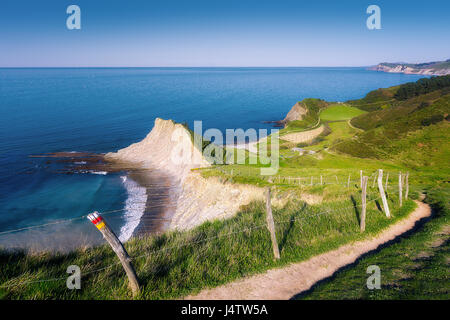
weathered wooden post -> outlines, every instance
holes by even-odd
[[[372,188],[376,187],[375,186],[375,182],[377,178],[377,177],[376,173],[374,173],[374,177],[372,185]]]
[[[129,280],[129,284],[132,290],[134,296],[139,293],[139,285],[137,277],[133,266],[131,263],[131,259],[120,241],[114,233],[109,227],[104,220],[97,212],[88,215],[87,217],[97,228],[102,234],[104,239],[108,242],[111,247],[118,257],[127,275]]]
[[[320,177],[320,184],[323,185],[323,183],[322,174]]]
[[[405,182],[405,200],[409,199],[408,198],[409,188],[408,176],[409,178],[409,172],[406,173]]]
[[[399,172],[399,178],[398,182],[399,186],[399,205],[401,208],[402,204],[402,174],[403,173]]]
[[[380,169],[378,171],[378,186],[380,193],[381,199],[382,197],[382,202],[385,213],[388,218],[390,218],[390,213],[386,197],[386,195],[383,188],[383,183],[382,179],[383,175],[383,171],[384,170]]]
[[[337,175],[335,177],[336,179],[336,183],[339,184]]]
[[[348,177],[347,188],[349,188],[350,182],[350,173]]]
[[[271,193],[270,188],[267,188],[266,209],[266,216],[267,226],[269,231],[271,235],[272,246],[275,259],[280,259],[280,255],[278,246],[276,238],[274,221],[273,218],[271,206]]]
[[[362,189],[363,181],[363,177],[362,170],[360,170],[360,186]]]
[[[361,182],[362,188],[361,186],[362,192],[362,208],[360,220],[360,232],[364,232],[365,231],[365,227],[366,207],[366,194],[368,178],[367,176],[363,176]]]

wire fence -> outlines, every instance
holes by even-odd
[[[360,179],[352,180],[345,180],[341,183],[339,183],[339,179],[337,175],[330,176],[318,176],[303,177],[287,176],[271,176],[266,179],[272,178],[275,184],[277,180],[280,184],[285,183],[295,186],[300,183],[288,183],[292,181],[305,181],[305,186],[330,185],[344,185],[360,183]],[[90,211],[80,216],[64,219],[60,219],[41,224],[29,226],[8,230],[0,231],[0,235],[8,234],[23,231],[39,228],[86,219],[87,217],[92,211]],[[152,199],[150,206],[147,201],[143,202],[133,202],[133,205],[137,205],[141,204],[145,205],[145,210],[160,208],[175,208],[177,204],[170,204],[167,199],[155,200]],[[110,215],[115,213],[119,213],[129,210],[126,208],[121,208],[112,210],[102,211],[102,215]],[[148,196],[167,196],[167,193],[152,193]],[[398,188],[398,183],[392,179],[394,185],[388,184],[389,187],[394,188]],[[378,175],[376,171],[369,176],[369,180],[374,178]],[[166,220],[168,219],[151,217],[146,219],[157,220]],[[188,207],[191,207],[195,201],[194,199]],[[394,177],[394,173],[392,173],[391,177]],[[232,175],[231,170],[228,174]],[[373,186],[372,182],[369,186]],[[130,222],[134,220],[126,220]],[[223,173],[227,173],[225,170]],[[160,189],[160,186],[156,187]]]
[[[238,234],[252,232],[268,227],[266,223],[261,223],[234,230],[225,234],[221,234],[197,240],[190,240],[176,245],[163,247],[158,249],[147,250],[146,252],[130,257],[135,261],[145,257],[156,256],[165,252],[182,248],[188,246],[195,246],[201,243],[223,238],[230,238]],[[332,175],[331,176],[309,177],[299,177],[279,176],[270,178],[276,180],[278,178],[279,183],[287,182],[296,181],[308,180],[308,185],[328,184],[345,185],[356,183],[359,188],[360,178],[354,180],[350,179],[351,175],[344,180],[342,176]],[[356,210],[364,204],[353,203],[353,205],[336,209],[330,209],[311,214],[303,214],[297,217],[293,217],[289,219],[279,220],[274,219],[275,225],[279,226],[283,224],[297,222],[309,218],[316,218],[322,215],[331,213],[346,212],[349,210]],[[82,220],[87,218],[90,213],[87,213],[80,216],[71,218],[52,221],[37,225],[28,226],[10,230],[0,231],[0,235],[9,234],[19,232]],[[53,278],[24,281],[23,279],[28,274],[23,274],[7,281],[0,288],[8,288],[38,283],[67,280],[67,276],[58,276]],[[136,203],[145,205],[145,210],[160,208],[176,207],[176,204],[168,204],[166,200],[160,200],[156,199],[150,204],[148,202],[142,202]],[[99,268],[82,271],[82,277],[100,272],[114,267],[122,263],[119,261]],[[123,218],[123,216],[114,216],[114,214],[118,214],[128,210],[127,207],[118,209],[105,211],[100,214],[111,219]],[[370,182],[372,178],[374,187],[378,175],[378,171],[374,171],[369,177],[368,189],[370,186]],[[171,221],[167,218],[154,217],[147,217],[147,221]],[[378,209],[381,209],[380,202],[381,198],[374,198],[365,203],[377,202]],[[383,181],[383,185],[390,186],[395,192],[395,187],[399,187],[394,179],[394,186],[389,185],[387,181]],[[127,222],[139,222],[143,220],[140,217],[135,219],[127,220]],[[394,178],[399,172],[385,172]],[[165,193],[155,193],[154,196],[163,196],[168,195]],[[191,207],[196,201],[192,200],[188,207]],[[300,229],[303,233],[303,225],[299,224]],[[165,186],[169,191],[173,188],[170,186]],[[203,252],[195,252],[199,257]],[[227,174],[234,175],[233,170]],[[328,179],[336,182],[325,182]],[[220,170],[225,174],[228,172]],[[340,183],[339,178],[344,181]],[[318,182],[314,184],[314,179]],[[294,182],[294,185],[298,185]]]
[[[142,254],[131,257],[134,261],[142,258],[151,256],[188,246],[194,246],[206,242],[223,238],[229,238],[240,233],[251,232],[261,229],[267,228],[267,223],[263,223],[236,230],[225,234],[213,236],[198,240],[184,242],[184,243],[155,250],[150,250]],[[305,215],[285,220],[274,220],[275,224],[278,225],[300,221],[309,218],[314,218],[328,213],[339,212],[343,212],[349,209],[356,209],[357,207],[361,207],[361,204],[355,204],[347,207],[343,207],[338,210],[325,210],[318,213]],[[37,283],[46,282],[67,280],[67,276],[56,277],[47,279],[24,281],[18,280],[25,275],[23,275],[7,281],[9,283],[0,286],[0,288],[7,288],[32,284]],[[118,261],[103,267],[92,270],[82,271],[82,277],[106,270],[118,265],[122,262]],[[380,197],[367,201],[368,203],[373,202],[380,201]],[[102,215],[112,212],[112,211],[102,213]],[[17,231],[15,229],[11,232]],[[41,225],[40,227],[45,225]]]

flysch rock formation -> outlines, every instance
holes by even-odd
[[[125,162],[133,163],[143,167],[143,168],[164,170],[177,180],[182,180],[192,168],[208,167],[209,164],[203,157],[200,150],[194,147],[192,141],[190,132],[182,125],[176,123],[171,120],[164,120],[156,117],[154,126],[150,133],[141,141],[131,145],[114,153],[109,153],[104,157],[108,160],[115,160]]]
[[[176,204],[172,210],[166,214],[170,220],[168,228],[182,230],[191,228],[209,220],[219,219],[231,217],[239,210],[240,206],[245,205],[254,200],[263,199],[263,189],[252,186],[223,183],[217,179],[211,178],[205,179],[199,173],[191,169],[209,167],[210,165],[199,149],[195,147],[189,131],[182,125],[169,120],[157,118],[153,130],[141,141],[133,144],[115,153],[109,153],[105,155],[105,160],[132,164],[137,167],[152,170],[160,170],[172,177],[173,184],[172,195]]]

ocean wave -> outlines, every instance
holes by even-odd
[[[132,235],[134,231],[139,224],[140,223],[140,219],[143,215],[145,210],[147,198],[147,192],[145,187],[142,187],[137,183],[128,177],[126,176],[121,176],[122,181],[127,191],[128,197],[125,203],[125,212],[124,216],[125,220],[125,224],[121,227],[120,232],[119,240],[123,242],[127,241]]]

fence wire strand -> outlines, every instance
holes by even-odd
[[[262,224],[244,228],[221,235],[209,237],[195,241],[186,242],[182,244],[156,250],[149,251],[144,254],[132,257],[132,260],[136,260],[141,258],[184,247],[190,245],[196,245],[205,242],[222,238],[230,237],[236,234],[242,233],[268,227],[266,223],[262,223]],[[345,207],[343,207],[339,210],[327,210],[314,214],[304,215],[286,220],[274,220],[275,224],[277,225],[299,221],[306,218],[317,217],[326,213],[339,212],[343,212],[344,209],[354,209],[363,205],[362,204],[356,205]],[[25,281],[18,283],[14,283],[0,286],[0,288],[6,288],[36,283],[66,280],[68,277],[57,277],[55,278],[37,280]],[[82,272],[82,277],[108,269],[121,264],[122,263],[118,261],[107,266],[92,270]],[[375,198],[377,199],[368,200],[367,203],[381,200],[381,198]],[[8,280],[7,282],[13,281],[23,276],[22,274],[21,276]]]

